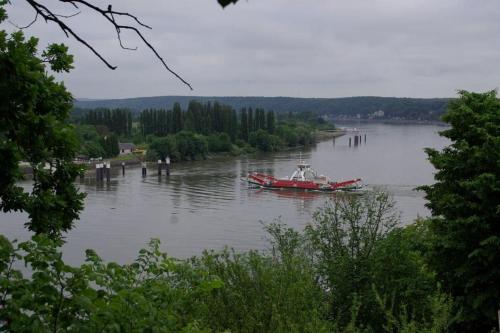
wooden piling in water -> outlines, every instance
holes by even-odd
[[[110,162],[107,162],[106,165],[106,180],[108,184],[110,182],[110,178],[111,168]]]
[[[366,143],[366,137],[367,137],[365,133],[364,135],[364,143]]]
[[[161,177],[162,173],[162,161],[160,158],[158,161],[158,176]]]
[[[167,156],[165,160],[165,164],[166,174],[168,177],[170,174],[170,158]]]
[[[354,146],[358,146],[358,137],[357,134],[354,138]]]
[[[351,138],[349,136],[349,147],[351,147]]]
[[[104,178],[104,172],[103,167],[105,166],[101,163],[98,163],[95,165],[96,169],[96,182],[102,182]]]
[[[101,182],[104,181],[104,165],[102,162],[100,165],[100,180]]]

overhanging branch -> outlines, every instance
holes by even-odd
[[[138,47],[130,48],[123,45],[121,34],[122,30],[130,30],[136,34],[162,64],[167,71],[173,75],[192,90],[192,86],[178,74],[168,66],[163,57],[159,54],[155,48],[144,36],[137,26],[124,24],[116,20],[119,18],[130,18],[140,27],[149,29],[153,29],[141,21],[134,15],[126,12],[122,12],[113,10],[111,4],[104,9],[85,0],[59,0],[59,2],[71,4],[75,9],[79,9],[77,13],[70,15],[64,15],[56,14],[47,7],[36,0],[25,0],[36,12],[35,19],[28,25],[24,28],[31,26],[37,19],[39,15],[47,22],[52,22],[58,25],[60,29],[64,32],[67,37],[72,37],[92,51],[107,67],[113,70],[118,67],[112,65],[91,45],[62,20],[67,19],[75,16],[81,13],[80,8],[86,7],[91,10],[100,14],[112,25],[116,32],[120,47],[127,50],[136,50]]]

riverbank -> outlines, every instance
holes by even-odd
[[[363,119],[351,118],[343,119],[345,118],[340,119],[340,118],[336,119],[334,118],[333,120],[335,124],[357,124],[361,123],[366,124],[377,124],[400,125],[423,125],[444,126],[448,126],[445,122],[437,120],[417,120],[395,119]]]
[[[315,132],[315,134],[316,142],[320,142],[322,141],[334,139],[338,137],[340,137],[346,134],[346,130],[336,129],[332,130],[319,130]]]
[[[143,157],[135,154],[129,154],[125,155],[120,155],[114,158],[99,160],[101,161],[83,162],[76,162],[86,169],[85,172],[85,177],[93,176],[95,171],[95,165],[99,163],[110,163],[111,168],[117,168],[122,166],[124,162],[126,167],[139,165],[144,162],[146,163],[147,168],[156,168],[156,162],[154,161],[144,161]],[[346,134],[345,130],[334,129],[336,130],[319,130],[314,133],[316,143],[340,137]],[[210,153],[205,156],[204,160],[209,160],[213,159],[226,158],[231,159],[243,156],[251,156],[258,153],[258,151],[250,153],[242,151],[236,154],[233,152],[226,152]],[[30,165],[24,164],[20,166],[20,168],[22,173],[26,176],[32,176],[33,171]],[[300,145],[302,146],[286,147],[278,151],[285,151],[303,148],[306,146]],[[191,161],[177,161],[175,164],[193,162]]]

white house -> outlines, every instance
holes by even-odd
[[[128,154],[132,153],[135,149],[135,145],[132,143],[119,143],[120,156],[121,155]]]

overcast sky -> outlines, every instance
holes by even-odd
[[[127,51],[120,48],[112,27],[101,18],[84,12],[67,22],[119,69],[109,70],[85,47],[66,37],[59,29],[40,20],[25,32],[30,35],[40,36],[42,47],[51,42],[64,42],[70,46],[70,52],[75,55],[75,68],[71,73],[60,76],[75,97],[96,98],[117,98],[168,95],[333,97],[356,96],[453,97],[457,89],[483,91],[500,87],[500,0],[344,0],[340,1],[324,0],[242,0],[223,9],[213,0],[113,0],[113,9],[132,12],[153,28],[143,32],[173,69],[193,85],[193,92],[166,71],[150,51],[132,34],[122,36],[127,46],[138,46],[138,51]],[[34,13],[23,0],[12,0],[7,9],[11,21],[24,26],[33,19]],[[73,13],[72,6],[60,6],[55,0],[40,0],[63,14]],[[12,26],[5,22],[1,27],[12,31]],[[109,2],[90,0],[96,4]]]

